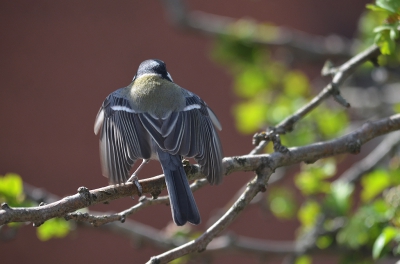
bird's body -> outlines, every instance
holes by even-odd
[[[136,107],[141,111],[149,113],[160,118],[169,114],[173,111],[182,111],[186,105],[184,93],[182,88],[172,82],[164,83],[161,76],[148,74],[140,78],[135,81],[135,86],[130,89],[129,95]],[[155,100],[156,104],[153,103]]]
[[[141,64],[131,84],[110,94],[103,103],[96,118],[95,127],[96,135],[100,130],[100,152],[103,174],[108,177],[111,183],[116,184],[126,183],[130,170],[137,159],[155,159],[160,161],[165,177],[167,188],[170,196],[173,219],[177,225],[183,225],[188,221],[194,224],[200,223],[200,216],[181,161],[181,157],[193,157],[201,166],[203,172],[211,184],[219,184],[222,179],[222,150],[218,136],[213,125],[220,129],[220,124],[213,112],[198,96],[182,88],[173,82],[163,62],[158,60],[147,60]]]

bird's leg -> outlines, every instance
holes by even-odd
[[[136,176],[139,172],[144,166],[146,164],[149,162],[149,159],[144,159],[137,169],[135,171],[131,176],[126,182],[127,183],[132,182],[137,186],[139,194],[138,192],[139,197],[140,196],[142,196],[142,188],[140,184],[137,176]]]

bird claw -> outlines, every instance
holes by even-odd
[[[138,191],[138,196],[141,197],[142,195],[142,186],[140,185],[138,177],[134,174],[125,182],[128,183],[133,182],[136,187],[137,187]]]

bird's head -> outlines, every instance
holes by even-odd
[[[133,79],[134,82],[134,80],[143,76],[150,75],[156,75],[168,81],[173,82],[173,80],[171,76],[168,72],[166,68],[166,64],[162,61],[157,59],[150,59],[144,61],[140,64],[137,72]]]

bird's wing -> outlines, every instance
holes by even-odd
[[[125,182],[128,178],[130,169],[138,158],[147,159],[151,158],[151,140],[149,135],[143,126],[135,110],[132,108],[124,94],[125,88],[121,88],[108,96],[105,100],[97,115],[94,128],[96,134],[100,133],[100,153],[103,175],[109,178],[110,182],[114,184],[119,184]]]
[[[222,158],[223,156],[221,144],[217,133],[214,127],[221,128],[221,125],[215,115],[202,99],[200,99],[197,95],[185,90],[186,106],[180,111],[171,113],[162,119],[156,117],[150,114],[142,113],[138,114],[143,125],[161,149],[173,155],[180,155],[186,157],[193,157],[202,166],[202,171],[207,177],[208,181],[212,184],[217,184],[221,182],[222,178]]]

